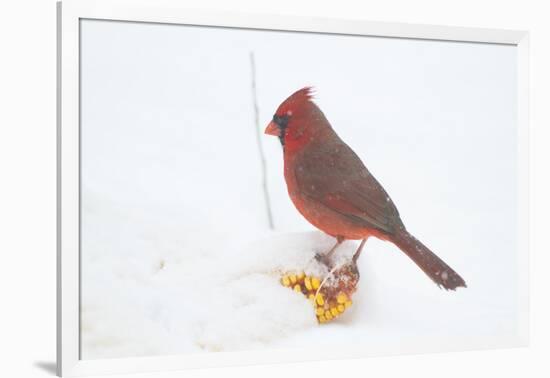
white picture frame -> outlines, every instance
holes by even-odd
[[[395,348],[383,347],[372,349],[354,347],[314,352],[289,350],[217,353],[154,357],[89,360],[81,360],[79,356],[80,310],[80,281],[79,236],[80,232],[79,161],[80,153],[79,116],[79,27],[81,19],[113,20],[275,30],[330,33],[352,35],[485,43],[513,45],[517,47],[518,67],[517,103],[518,107],[518,244],[519,256],[517,264],[519,279],[520,332],[514,337],[468,340],[462,345],[401,345],[399,353],[461,350],[465,347],[481,349],[505,346],[525,346],[528,342],[528,192],[529,171],[528,150],[529,121],[528,116],[528,79],[529,35],[524,31],[467,28],[442,26],[371,22],[354,20],[311,18],[264,14],[253,14],[192,10],[183,8],[177,1],[163,1],[145,0],[130,2],[117,0],[98,2],[81,0],[58,3],[58,246],[57,264],[58,269],[57,368],[59,376],[75,376],[176,370],[201,367],[214,367],[265,363],[374,356],[396,353]]]

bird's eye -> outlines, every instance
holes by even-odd
[[[286,115],[282,116],[278,116],[276,113],[273,117],[273,122],[281,129],[285,129],[287,125],[289,117]]]

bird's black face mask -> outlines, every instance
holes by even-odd
[[[279,130],[279,139],[282,146],[284,147],[284,138],[286,129],[288,125],[289,116],[286,115],[282,116],[278,116],[276,113],[273,117],[273,121],[277,126]]]

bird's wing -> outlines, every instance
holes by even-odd
[[[386,192],[378,182],[370,173],[353,150],[339,139],[337,142],[305,149],[296,159],[295,172],[298,189],[302,195],[321,204],[359,224],[388,233],[392,233],[397,225],[402,225],[397,209]]]

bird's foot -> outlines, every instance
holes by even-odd
[[[331,270],[333,266],[333,264],[329,256],[325,255],[327,254],[316,253],[315,255],[315,259],[320,263],[324,265],[329,269],[327,270]]]

